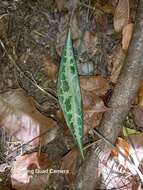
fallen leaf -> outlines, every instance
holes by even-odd
[[[48,58],[43,58],[42,62],[41,62],[44,68],[44,72],[45,72],[48,78],[52,80],[57,78],[57,75],[58,69],[57,65],[55,65],[50,57],[46,57]]]
[[[98,41],[98,39],[97,35],[96,35],[89,31],[85,31],[83,39],[83,41],[88,51],[92,52],[92,54],[94,50],[95,51]]]
[[[30,141],[35,138],[37,138],[28,144],[30,148],[34,148],[40,145],[41,144],[46,144],[55,138],[56,133],[57,129],[56,122],[51,119],[44,116],[39,112],[37,111],[32,102],[32,100],[27,98],[25,94],[21,89],[16,89],[18,90],[8,92],[2,95],[2,99],[0,99],[1,108],[0,113],[0,126],[4,128],[13,141],[19,141],[22,143],[20,144],[26,143]],[[46,132],[47,131],[46,135],[39,137],[42,133]]]
[[[122,49],[125,51],[127,51],[131,40],[133,34],[134,24],[132,23],[130,23],[128,24],[123,27],[122,34]]]
[[[53,129],[56,130],[56,122],[51,119],[47,118],[40,113],[35,108],[31,99],[29,99],[21,89],[16,89],[18,90],[8,92],[1,95],[0,100],[1,109],[0,112],[0,126],[3,127],[11,138],[12,142],[20,142],[20,145],[26,144],[27,142],[31,141],[26,148],[26,151],[34,148],[40,145],[46,144],[55,138],[57,133],[53,133]],[[42,169],[48,168],[53,163],[48,158],[47,154],[41,153],[42,154],[36,153],[32,153],[27,155],[19,156],[17,154],[13,156],[13,150],[14,149],[10,148],[10,153],[8,154],[8,158],[12,156],[16,158],[11,174],[12,184],[13,187],[19,190],[26,190],[27,188],[35,190],[42,190],[46,187],[49,175],[38,176],[35,181],[35,179],[28,175],[28,170],[37,168]],[[48,135],[39,136],[43,134],[42,133],[48,134]],[[53,135],[50,135],[51,131]]]
[[[118,4],[115,11],[114,18],[114,28],[116,32],[120,32],[123,28],[124,26],[128,24],[130,15],[130,11],[129,0],[119,0]]]
[[[77,171],[77,159],[79,155],[79,151],[77,149],[73,149],[63,157],[61,161],[61,169],[64,170],[69,170],[69,174],[65,174],[65,178],[66,180],[69,184],[74,183],[76,177]]]
[[[127,139],[118,138],[117,143],[116,141],[116,146],[124,155],[124,156],[119,153],[118,152],[117,150],[113,150],[111,155],[117,157],[118,160],[120,165],[122,165],[124,168],[129,170],[132,174],[132,175],[136,175],[138,174],[135,168],[135,167],[138,168],[140,164],[142,159],[143,159],[143,143],[142,138],[143,140],[143,134],[138,134],[134,135],[129,135]],[[132,158],[132,160],[135,166],[134,168],[132,164],[133,163],[128,162],[128,160],[126,158],[130,159],[130,155]]]
[[[38,159],[39,165],[41,169],[45,169],[50,168],[52,164],[52,159],[51,161],[48,157],[48,154],[46,153],[41,153],[39,154],[38,152]]]
[[[131,135],[126,139],[118,138],[115,145],[122,154],[120,154],[116,149],[112,150],[112,152],[111,156],[107,161],[106,159],[106,164],[101,161],[98,166],[99,170],[99,174],[102,174],[102,179],[100,183],[105,185],[100,186],[100,188],[105,189],[129,189],[127,190],[134,189],[138,189],[136,188],[139,184],[137,177],[136,179],[137,172],[136,174],[135,168],[138,168],[139,164],[142,159],[143,151],[143,142],[141,142],[141,140],[143,136],[138,135],[134,136],[135,135]],[[100,155],[101,154],[103,158],[106,157],[106,152],[104,156],[101,151]],[[128,162],[127,158],[130,159],[134,165]],[[137,137],[139,137],[138,141]],[[121,155],[124,154],[124,156]],[[141,172],[140,175],[142,175]],[[131,159],[130,158],[131,155]]]
[[[95,15],[96,22],[98,30],[102,32],[107,31],[109,27],[109,25],[108,18],[106,14],[100,14],[98,15],[99,14]]]
[[[112,63],[113,61],[113,66],[111,74],[110,79],[111,82],[116,83],[119,76],[121,70],[123,66],[125,58],[125,54],[121,46],[119,46],[115,51],[113,54],[113,59]]]
[[[103,111],[105,108],[104,103],[102,99],[91,92],[85,91],[82,90],[83,107],[84,113],[84,134],[86,135],[90,129],[92,129],[99,125],[102,118],[102,115],[104,111]]]
[[[64,9],[65,0],[55,0],[55,1],[57,5],[58,10],[61,11]]]
[[[116,142],[116,145],[115,145],[119,150],[122,149],[124,150],[124,154],[126,158],[127,157],[129,156],[129,145],[127,141],[119,137]],[[112,149],[114,150],[111,151],[111,155],[114,156],[118,156],[119,155],[117,150]],[[125,164],[123,163],[122,163],[123,165]]]
[[[106,94],[106,93],[110,88],[109,81],[101,76],[80,76],[80,84],[82,89],[88,91],[92,91],[92,93],[94,93],[99,96],[102,96]]]
[[[142,128],[143,128],[143,107],[135,107],[132,112],[133,113],[134,121],[137,126],[139,129]]]
[[[27,190],[28,187],[31,190],[43,190],[47,185],[49,176],[48,173],[41,175],[37,173],[38,175],[35,181],[34,170],[35,172],[37,168],[40,173],[40,169],[43,169],[43,166],[45,167],[44,168],[48,168],[51,166],[52,162],[53,161],[49,160],[47,154],[34,152],[34,153],[29,154],[22,156],[17,157],[13,167],[11,175],[12,187],[17,189],[20,190]],[[44,160],[44,164],[42,162],[42,167],[41,165],[41,161],[39,162],[40,159]],[[47,165],[45,166],[44,166],[45,163]],[[31,175],[32,173],[33,175],[33,176]]]

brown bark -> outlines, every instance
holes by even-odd
[[[109,103],[109,107],[118,107],[120,108],[105,113],[100,127],[100,133],[109,141],[114,144],[116,139],[120,132],[123,120],[124,120],[130,110],[131,104],[135,97],[137,93],[140,83],[143,78],[143,0],[140,0],[139,3],[136,18],[135,29],[132,41],[125,62],[124,66],[122,70],[110,101]],[[78,190],[82,189],[83,190],[91,190],[100,189],[98,186],[100,179],[98,176],[98,164],[100,161],[97,156],[95,152],[96,152],[96,145],[90,153],[89,157],[85,161],[80,169],[79,173],[77,177],[74,189]],[[102,139],[102,144],[99,145],[102,150],[103,154],[108,158],[111,150],[107,143]],[[125,108],[125,104],[127,109],[122,109],[123,105]]]

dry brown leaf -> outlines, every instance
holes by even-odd
[[[127,51],[131,40],[133,34],[134,24],[132,23],[130,23],[128,24],[123,27],[122,34],[122,49],[125,51]]]
[[[130,172],[134,175],[138,174],[137,173],[134,167],[132,167],[132,164],[125,158],[129,158],[129,156],[133,156],[132,157],[133,162],[137,169],[139,167],[140,163],[143,158],[143,143],[142,138],[143,140],[143,134],[137,134],[135,135],[129,135],[127,139],[118,138],[116,145],[120,151],[124,154],[124,156],[120,154],[114,150],[113,149],[112,154],[113,158],[114,156],[118,158],[119,163],[126,169],[130,170]]]
[[[119,46],[115,51],[113,57],[113,66],[111,74],[110,79],[111,82],[116,83],[119,76],[121,70],[124,63],[125,58],[125,54],[124,51],[123,51],[121,46]]]
[[[85,31],[84,37],[83,40],[86,47],[89,51],[93,53],[93,51],[95,51],[97,43],[98,43],[98,39],[97,36],[89,31]]]
[[[102,115],[104,111],[103,111],[105,108],[104,103],[102,99],[91,92],[84,91],[82,90],[83,107],[84,111],[84,134],[87,134],[90,129],[95,128],[98,124],[99,126],[100,120],[101,122]],[[97,109],[97,113],[96,111]]]
[[[80,84],[82,89],[87,91],[91,91],[96,94],[96,95],[101,96],[105,95],[108,90],[110,89],[109,81],[101,76],[80,76]]]
[[[41,168],[48,168],[51,166],[52,162],[53,161],[49,160],[47,154],[41,153],[42,154],[36,153],[33,153],[17,157],[13,167],[11,177],[12,183],[12,187],[17,189],[20,190],[27,190],[28,187],[31,190],[43,190],[46,186],[48,182],[49,175],[47,174],[40,175],[40,174],[36,177],[36,181],[35,178],[34,180],[35,176],[34,177],[30,175],[30,171],[32,172],[37,169],[40,171]],[[39,162],[40,159],[44,160],[44,165],[43,162],[41,167],[41,161]],[[44,166],[45,162],[47,164]],[[32,169],[34,170],[31,170]]]
[[[137,107],[133,109],[134,121],[139,129],[142,128],[143,128],[143,107]]]
[[[119,0],[118,4],[115,11],[114,18],[114,28],[116,32],[120,32],[123,28],[124,26],[128,24],[130,15],[130,13],[129,0]]]
[[[48,154],[44,153],[40,153],[38,156],[38,160],[40,168],[43,169],[50,168],[52,164],[52,161],[48,158]]]
[[[55,65],[50,57],[46,57],[48,58],[43,58],[42,62],[43,68],[44,66],[44,71],[48,78],[52,80],[55,79],[56,79],[58,70],[57,65]]]
[[[58,10],[61,11],[64,9],[65,0],[55,0],[55,1],[57,5]]]
[[[21,142],[22,145],[32,140],[33,138],[38,137],[34,140],[30,143],[28,145],[26,149],[27,150],[34,148],[40,145],[46,144],[52,140],[56,137],[56,132],[54,135],[53,130],[57,129],[56,122],[51,119],[47,118],[37,111],[32,103],[30,99],[28,99],[22,90],[20,89],[14,91],[8,92],[2,95],[2,100],[6,101],[2,105],[0,112],[0,126],[5,128],[7,132],[11,137],[12,142]],[[35,178],[31,178],[28,175],[28,171],[31,167],[36,168],[46,168],[50,166],[52,162],[48,158],[46,154],[31,153],[31,154],[16,157],[16,161],[14,163],[14,167],[11,174],[12,182],[13,187],[19,190],[26,190],[27,188],[35,190],[43,190],[46,186],[48,179],[48,175],[38,176],[35,182]],[[45,131],[49,131],[43,136],[38,136]],[[7,155],[10,156],[10,154]]]
[[[116,142],[116,148],[117,146],[120,150],[120,148],[123,149],[124,149],[125,156],[128,157],[129,155],[129,145],[127,141],[119,137]],[[118,156],[118,151],[116,150],[112,150],[111,153],[112,156]]]
[[[26,96],[22,90],[20,89],[14,91],[8,92],[2,95],[2,96],[6,102],[7,102],[10,107],[10,111],[8,111],[8,109],[4,112],[3,108],[2,110],[1,108],[0,115],[0,120],[1,118],[0,126],[4,127],[5,129],[12,138],[12,141],[20,141],[22,144],[27,142],[38,136],[42,133],[49,130],[49,134],[47,131],[47,135],[42,136],[36,139],[29,144],[29,147],[34,148],[39,145],[42,144],[46,144],[55,138],[56,132],[57,131],[56,122],[51,119],[44,116],[39,112],[37,111],[31,101]],[[1,113],[3,113],[2,115],[1,117]],[[7,112],[6,114],[4,113]]]
[[[77,172],[77,159],[79,155],[79,151],[76,149],[72,149],[69,153],[64,156],[61,161],[61,169],[64,170],[69,170],[69,174],[65,174],[65,178],[66,180],[69,184],[74,183]]]
[[[104,183],[106,188],[111,189],[119,189],[122,187],[124,187],[126,189],[138,189],[139,182],[138,184],[136,177],[137,173],[135,169],[136,168],[138,168],[143,158],[143,134],[139,134],[137,135],[131,135],[126,139],[118,138],[116,145],[125,156],[125,157],[120,154],[116,151],[114,153],[107,162],[106,165],[101,163],[99,165],[99,170],[102,170],[99,172],[102,172],[102,183]],[[128,162],[127,158],[133,161],[131,163],[130,162]],[[134,168],[132,164],[133,162],[134,164]],[[115,179],[116,177],[116,181]]]

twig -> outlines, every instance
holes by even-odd
[[[7,155],[7,159],[12,155],[10,154],[17,152],[17,150],[18,150],[28,145],[32,142],[38,138],[43,136],[47,134],[49,131],[50,130],[46,130],[46,131],[35,137],[29,141],[15,148],[14,150],[10,151],[8,157]]]

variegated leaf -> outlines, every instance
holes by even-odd
[[[58,85],[57,89],[59,102],[63,112],[67,124],[74,138],[74,139],[80,150],[82,157],[84,157],[83,154],[83,112],[81,95],[78,75],[76,62],[74,56],[73,50],[71,37],[71,33],[70,29],[69,29],[62,56],[60,66],[58,80]]]

